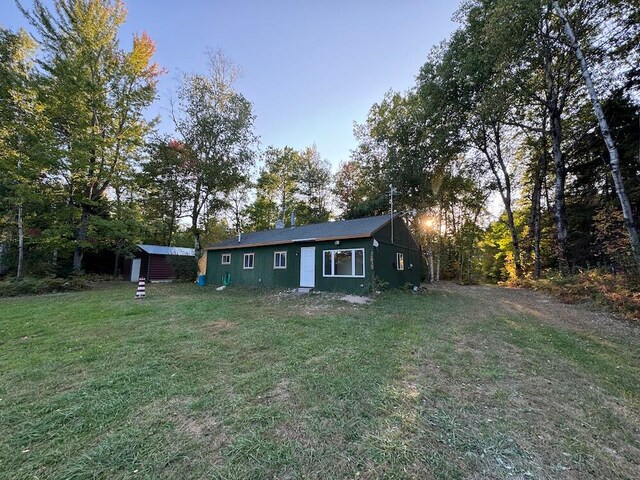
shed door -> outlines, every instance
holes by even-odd
[[[315,247],[302,247],[300,257],[300,286],[311,288],[315,287]]]
[[[141,264],[141,259],[139,258],[134,258],[132,261],[131,272],[131,276],[130,281],[133,282],[137,282],[139,278],[140,274]]]

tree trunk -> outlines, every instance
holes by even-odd
[[[200,257],[201,251],[200,232],[198,227],[198,223],[201,210],[202,206],[201,203],[201,195],[202,181],[199,176],[196,182],[194,198],[192,210],[192,223],[191,228],[194,239],[195,258],[196,263]]]
[[[520,278],[522,271],[522,266],[520,256],[520,250],[519,239],[512,210],[509,202],[505,202],[505,208],[507,215],[507,225],[509,229],[512,241],[514,260],[514,265],[516,278]]]
[[[537,164],[535,175],[536,175],[532,195],[532,234],[534,258],[534,278],[539,280],[541,272],[540,244],[541,230],[541,196],[542,184],[540,176],[540,163]]]
[[[7,245],[3,243],[0,243],[0,276],[2,276],[5,272],[5,266],[4,262]]]
[[[542,191],[545,177],[546,179],[548,160],[547,151],[546,118],[543,123],[543,129],[541,141],[541,153],[536,164],[534,175],[534,183],[532,195],[532,237],[533,250],[535,258],[534,263],[534,278],[539,280],[541,273],[541,253],[540,249],[541,235],[541,219],[542,197]]]
[[[506,165],[502,153],[502,140],[499,125],[492,125],[491,128],[493,136],[492,140],[496,148],[495,159],[488,147],[489,135],[483,126],[483,135],[478,146],[486,158],[498,186],[498,190],[507,216],[507,227],[511,236],[511,242],[513,249],[513,262],[516,273],[516,279],[522,275],[522,265],[520,261],[520,243],[511,205],[511,179],[509,176],[509,170]]]
[[[201,252],[201,237],[200,233],[198,229],[195,229],[193,233],[194,235],[194,246],[196,258],[197,260],[200,256]]]
[[[551,124],[550,122],[553,150],[553,155],[556,175],[555,186],[555,201],[554,212],[556,221],[557,237],[557,250],[559,271],[563,275],[568,273],[567,247],[568,241],[568,224],[566,216],[565,193],[566,168],[565,166],[564,157],[561,146],[562,142],[562,128],[560,114],[555,108],[551,113]]]
[[[83,251],[83,244],[87,237],[90,215],[87,207],[83,206],[80,225],[76,237],[76,244],[74,249],[73,260],[73,273],[80,273],[82,267]]]
[[[438,238],[438,252],[436,270],[436,282],[439,282],[441,277],[441,273],[442,253],[443,249],[442,232],[442,207],[439,210],[439,215]],[[445,232],[447,231],[446,218],[445,219]]]
[[[21,278],[23,275],[24,248],[24,240],[23,217],[23,207],[21,203],[18,207],[17,219],[18,239],[18,262],[16,276],[17,278]]]
[[[434,258],[433,249],[432,247],[429,251],[429,257],[430,277],[430,283],[433,283],[435,279],[434,264]]]
[[[118,267],[120,255],[119,250],[117,250],[115,255],[114,268],[113,272],[113,276],[116,277],[118,276]]]
[[[507,217],[507,226],[511,236],[516,279],[521,276],[522,268],[520,258],[520,244],[511,204],[511,183],[507,167],[502,156],[501,141],[498,129],[494,130],[496,150],[496,158],[494,158],[485,145],[480,148],[486,157],[494,177],[498,186],[499,193],[503,203]],[[499,165],[502,176],[498,170]]]
[[[629,199],[625,189],[620,167],[619,155],[605,116],[598,96],[593,83],[591,73],[581,48],[565,13],[556,0],[553,4],[554,9],[563,22],[563,28],[573,50],[580,64],[581,70],[599,126],[610,156],[609,164],[616,192],[622,208],[624,222],[630,239],[632,251],[635,260],[636,266],[640,268],[640,239]]]

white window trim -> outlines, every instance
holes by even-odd
[[[400,252],[397,252],[396,255],[396,270],[401,271],[405,270],[404,269],[404,254]],[[402,259],[402,262],[399,260]],[[402,265],[402,269],[401,267]]]
[[[341,249],[327,250],[323,250],[322,255],[323,262],[322,267],[322,271],[323,277],[332,278],[365,278],[366,274],[365,262],[365,248],[343,248]],[[350,251],[352,252],[352,270],[354,273],[354,275],[335,275],[335,252]],[[362,271],[363,271],[362,275],[355,275],[356,269],[356,256],[355,251],[362,251],[363,267]],[[325,266],[326,258],[325,253],[331,252],[331,268],[332,274],[328,275],[327,276]]]
[[[243,257],[243,269],[254,269],[255,261],[255,253],[245,253]],[[246,261],[247,257],[251,257],[252,258],[251,265],[250,267],[246,267],[247,263]]]
[[[225,254],[221,254],[221,264],[224,265],[230,265],[231,263],[231,254],[229,253]],[[226,262],[224,261],[226,256],[227,258],[228,256],[228,261]]]
[[[275,251],[274,253],[273,268],[276,269],[286,269],[287,267],[287,252],[285,251]],[[282,263],[282,258],[284,258],[284,266],[277,266],[276,263],[276,258],[279,253],[281,260]]]

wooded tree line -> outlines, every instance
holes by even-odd
[[[135,36],[129,48],[122,47],[117,34],[126,17],[125,4],[118,0],[55,0],[53,10],[36,0],[29,7],[17,2],[34,34],[0,28],[0,161],[4,174],[0,180],[0,274],[61,275],[83,271],[85,255],[107,251],[115,254],[112,273],[117,274],[121,261],[140,242],[194,247],[200,252],[204,244],[241,230],[273,227],[274,220],[296,214],[300,222],[328,221],[331,171],[314,146],[301,150],[270,147],[260,154],[254,128],[253,105],[236,88],[239,69],[219,51],[207,51],[208,72],[182,75],[171,98],[169,115],[174,133],[161,136],[155,127],[158,119],[149,120],[145,111],[157,97],[156,85],[164,70],[152,61],[155,45],[147,34]],[[263,165],[256,180],[254,169],[260,159]]]
[[[572,0],[562,2],[535,0],[471,0],[463,3],[457,15],[462,26],[448,39],[434,49],[418,73],[415,86],[405,93],[389,92],[381,102],[373,106],[366,121],[355,130],[360,144],[350,161],[342,166],[338,181],[348,193],[341,197],[348,217],[385,212],[390,183],[397,187],[399,210],[422,212],[410,219],[423,242],[431,275],[467,278],[474,272],[498,280],[529,275],[538,278],[545,269],[565,273],[595,266],[637,272],[640,261],[637,222],[640,203],[640,166],[638,105],[640,29],[640,6],[634,1]],[[495,198],[502,213],[498,222],[487,220],[487,200]]]
[[[207,51],[208,71],[182,75],[169,105],[172,134],[159,134],[145,111],[157,97],[156,85],[164,70],[152,61],[155,45],[148,35],[137,35],[126,49],[117,36],[127,14],[120,0],[56,0],[52,11],[36,0],[29,8],[18,3],[34,34],[0,28],[0,163],[5,174],[0,179],[0,273],[64,275],[84,269],[87,253],[114,252],[113,273],[139,242],[202,248],[208,243],[241,231],[273,228],[277,219],[300,224],[389,213],[390,185],[396,187],[395,210],[406,218],[423,247],[425,269],[430,279],[483,277],[495,280],[597,267],[633,272],[640,264],[637,223],[640,200],[639,100],[640,70],[640,7],[634,0],[570,0],[559,2],[536,0],[472,0],[464,2],[456,15],[461,27],[428,55],[410,91],[388,93],[354,130],[358,145],[334,175],[314,145],[301,150],[271,146],[261,149],[255,133],[252,103],[237,90],[238,68],[219,51]]]

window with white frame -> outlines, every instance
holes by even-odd
[[[222,254],[221,257],[221,264],[225,265],[229,265],[231,262],[231,254]]]
[[[254,253],[245,253],[244,256],[243,265],[243,269],[253,269],[254,267]]]
[[[286,263],[287,255],[286,251],[281,251],[283,252],[274,252],[274,269],[286,269]]]
[[[403,253],[397,253],[396,256],[396,269],[399,270],[404,270],[404,258]]]
[[[339,250],[327,250],[323,251],[323,277],[352,277],[361,278],[365,276],[364,267],[364,249],[343,249]]]

